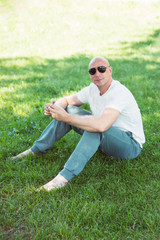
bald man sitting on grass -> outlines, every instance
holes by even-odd
[[[94,57],[89,64],[89,73],[91,80],[91,84],[76,94],[66,97],[61,98],[53,104],[50,103],[46,104],[44,114],[53,118],[52,122],[47,126],[38,140],[33,145],[30,149],[12,158],[21,158],[31,154],[43,153],[52,148],[56,142],[72,129],[82,136],[74,151],[66,162],[63,169],[59,173],[58,175],[49,182],[39,188],[39,190],[43,189],[47,191],[63,187],[83,170],[86,164],[96,152],[99,149],[107,155],[117,159],[125,159],[127,160],[136,158],[141,152],[145,139],[142,122],[141,114],[135,99],[130,91],[118,81],[112,79],[112,68],[109,64],[108,60],[102,57]],[[79,107],[86,103],[90,104],[91,113]]]

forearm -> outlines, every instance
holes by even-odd
[[[103,124],[100,124],[101,120],[100,122],[100,117],[98,116],[91,116],[89,115],[83,116],[68,114],[67,115],[64,121],[73,126],[80,128],[89,132],[102,132],[106,130],[107,130],[106,123],[105,126],[105,130]],[[109,124],[108,127],[109,129]]]
[[[63,109],[67,109],[65,108],[69,105],[66,97],[58,99],[55,103],[56,105],[62,107]]]
[[[76,95],[72,95],[70,96],[65,97],[58,99],[60,100],[57,100],[55,104],[58,106],[62,107],[63,109],[67,109],[65,108],[69,105],[72,105],[81,106],[83,103],[80,102]]]
[[[119,111],[118,111],[114,109],[105,109],[101,116],[87,115],[83,116],[70,114],[66,112],[63,108],[58,106],[58,105],[55,104],[50,107],[49,108],[50,113],[54,119],[58,121],[62,121],[67,123],[71,125],[82,129],[91,132],[103,132],[110,128],[114,122],[115,122],[119,115]]]
[[[84,104],[81,102],[80,101],[76,95],[72,95],[70,96],[69,96],[61,98],[55,102],[53,100],[52,104],[50,103],[46,104],[44,111],[44,114],[49,116],[53,116],[51,117],[55,118],[53,117],[54,113],[53,109],[55,109],[56,108],[65,110],[68,105],[71,105],[80,106]],[[62,120],[63,122],[63,119]]]

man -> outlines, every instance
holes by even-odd
[[[92,83],[90,85],[74,95],[62,98],[57,101],[53,104],[46,104],[45,109],[45,115],[52,116],[53,120],[43,132],[41,136],[30,149],[13,158],[20,158],[30,154],[34,154],[45,151],[52,148],[55,142],[61,138],[72,129],[82,135],[81,139],[60,173],[52,180],[40,188],[49,191],[55,188],[59,188],[65,186],[73,177],[78,175],[82,171],[86,164],[98,149],[102,150],[106,154],[118,159],[132,159],[137,157],[140,153],[145,139],[140,111],[136,102],[133,96],[129,90],[119,82],[112,79],[112,68],[104,57],[94,57],[89,64],[89,72]],[[89,103],[92,113],[78,107],[85,103]]]

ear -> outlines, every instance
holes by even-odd
[[[112,73],[112,67],[109,67],[109,71],[111,75]]]

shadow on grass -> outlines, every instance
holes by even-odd
[[[160,107],[159,96],[159,65],[155,57],[148,60],[132,57],[110,60],[113,70],[113,78],[119,80],[132,91],[141,109],[146,137],[143,153],[134,161],[114,161],[108,158],[102,152],[97,152],[79,177],[73,179],[73,183],[64,188],[52,193],[28,194],[33,187],[38,187],[53,178],[63,166],[79,140],[79,136],[70,133],[54,146],[55,152],[50,151],[45,155],[41,155],[32,159],[26,158],[19,161],[5,160],[10,154],[17,153],[26,149],[39,137],[40,133],[51,120],[43,115],[43,104],[53,98],[57,98],[78,91],[90,83],[87,69],[90,59],[84,55],[78,55],[73,57],[57,60],[53,59],[27,58],[9,58],[0,60],[0,66],[1,89],[3,96],[1,100],[1,122],[0,127],[1,141],[0,156],[2,168],[1,181],[1,203],[2,209],[1,220],[1,234],[2,239],[21,238],[29,239],[37,234],[38,238],[43,238],[45,233],[48,239],[53,238],[53,232],[60,239],[63,228],[62,223],[71,232],[72,228],[84,232],[97,226],[97,232],[104,228],[103,239],[107,234],[108,230],[114,232],[111,239],[116,238],[116,232],[123,232],[122,225],[132,233],[131,239],[133,239],[137,231],[140,231],[139,238],[158,239],[159,205],[159,161],[160,157],[159,146],[160,141],[159,126],[160,118],[159,111]],[[139,48],[136,44],[131,46],[134,51]],[[150,237],[146,235],[150,230],[154,234]],[[148,43],[139,45],[140,48],[145,48]],[[42,236],[36,233],[42,228]],[[74,237],[79,234],[74,230]],[[92,237],[96,234],[94,229]],[[127,238],[127,234],[122,237]]]
[[[3,144],[9,139],[14,149],[16,141],[15,139],[17,136],[19,140],[18,142],[30,143],[34,139],[39,136],[39,134],[50,121],[51,120],[43,116],[43,107],[46,102],[50,102],[51,97],[57,99],[63,96],[71,94],[78,91],[86,86],[91,82],[88,73],[88,64],[92,56],[80,55],[81,54],[62,59],[44,59],[37,57],[28,58],[26,57],[8,58],[0,59],[0,67],[1,89],[3,96],[1,110],[1,126],[2,134],[4,139]],[[115,60],[111,59],[110,64],[113,68],[113,78],[119,80],[131,90],[137,101],[142,113],[146,137],[151,137],[154,133],[156,137],[159,124],[159,110],[160,106],[159,97],[160,86],[159,81],[159,64],[156,58],[154,56],[149,60],[133,57],[123,58]],[[131,43],[130,48],[139,51],[139,47],[145,50],[146,46],[154,44],[159,37],[160,30],[156,30],[145,42]],[[19,109],[21,109],[21,113],[19,113]],[[13,138],[15,142],[12,144]],[[28,106],[30,108],[26,110]]]
[[[153,34],[149,35],[147,41],[133,42],[135,43],[131,44],[131,48],[134,49],[139,50],[141,48],[145,49],[143,48],[150,46],[151,46],[155,44],[155,42],[159,42],[160,44],[160,29],[156,29],[158,30],[155,30]],[[158,56],[159,53],[158,53],[160,50],[158,50],[158,48],[156,53],[151,53],[155,56]]]
[[[158,56],[159,58],[160,50],[159,46],[160,44],[160,29],[156,29],[153,33],[148,36],[147,40],[143,41],[133,42],[129,43],[124,41],[125,42],[121,42],[122,44],[122,49],[127,51],[129,49],[133,50],[126,55],[132,55],[132,51],[142,51],[142,57],[143,59],[143,54],[147,54],[151,56],[149,57],[155,57],[155,63],[157,59]],[[156,48],[156,51],[153,51],[153,47]]]

